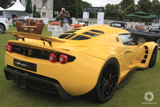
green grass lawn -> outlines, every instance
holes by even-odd
[[[6,80],[3,70],[4,64],[4,57],[5,51],[4,47],[7,42],[7,40],[11,39],[15,39],[16,38],[10,35],[5,32],[4,34],[0,34],[0,86],[0,107],[151,107],[151,106],[155,107],[159,107],[160,105],[160,66],[159,68],[160,62],[160,53],[158,53],[157,61],[155,66],[153,68],[149,68],[144,70],[137,70],[134,75],[132,79],[125,85],[119,89],[117,89],[112,99],[107,102],[103,104],[98,104],[91,101],[85,98],[84,96],[76,97],[70,100],[64,101],[59,100],[57,96],[55,95],[50,94],[42,92],[36,90],[30,91],[28,91],[22,88],[18,85],[14,83],[13,82],[13,81]],[[154,95],[154,99],[152,102],[158,103],[156,104],[151,104],[145,105],[141,103],[146,102],[144,99],[144,94],[149,91],[150,91],[155,94]],[[47,32],[47,27],[45,27],[43,31],[42,35],[49,36],[51,36],[51,32]],[[16,31],[16,27],[10,26],[9,31]]]

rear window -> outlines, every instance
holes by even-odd
[[[64,39],[68,39],[74,36],[75,35],[77,34],[72,34],[68,36]]]
[[[73,33],[77,31],[75,30],[71,30],[66,32],[64,33]]]
[[[90,31],[101,34],[104,34],[104,32],[97,30],[90,30]]]
[[[117,23],[113,23],[109,26],[120,27],[121,27],[121,24]]]
[[[78,29],[73,29],[76,30],[80,30],[82,28],[76,28]]]
[[[62,39],[68,36],[69,35],[71,34],[63,34],[61,35],[57,38],[61,38]]]
[[[100,36],[97,34],[88,32],[84,32],[86,33],[82,33],[84,34],[95,37]]]
[[[71,39],[74,40],[84,40],[89,39],[91,38],[81,35],[79,35]]]

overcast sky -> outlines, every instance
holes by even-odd
[[[82,1],[87,1],[87,2],[92,4],[93,7],[95,7],[98,6],[96,7],[103,6],[104,6],[109,3],[112,4],[118,4],[123,0],[84,0]],[[138,1],[140,0],[135,0],[135,4],[138,4]],[[151,1],[153,0],[149,0]]]

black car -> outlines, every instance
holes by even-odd
[[[139,36],[140,37],[144,38],[146,42],[153,41],[158,44],[158,48],[160,49],[160,32],[159,34],[160,29],[158,29],[158,28],[153,30],[152,28],[148,30],[140,30],[126,29],[127,30],[132,34],[133,34],[136,39],[138,40]]]
[[[113,22],[109,25],[112,27],[115,27],[124,29],[127,28],[127,23],[119,22]]]
[[[23,21],[24,25],[26,25],[26,19],[33,19],[34,21],[33,17],[26,16],[23,16],[19,17],[17,19],[13,19],[12,22],[15,27],[16,25],[16,21]]]
[[[160,33],[160,27],[158,28],[159,27],[155,28],[151,28],[147,31],[152,32]]]
[[[127,23],[121,22],[112,22],[110,25],[110,26],[124,29],[128,31],[133,35],[134,35],[134,36],[137,40],[137,42],[139,37],[140,37],[144,38],[146,42],[153,41],[158,44],[158,48],[160,49],[160,27],[158,28],[159,27],[155,28],[151,28],[148,30],[141,30],[143,29],[138,30],[131,28],[127,28]]]

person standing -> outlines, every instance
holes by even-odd
[[[61,20],[61,26],[63,29],[63,33],[69,30],[70,30],[71,20],[70,21],[70,16],[69,12],[64,9],[66,8],[62,8],[60,13],[59,14],[58,19]]]

